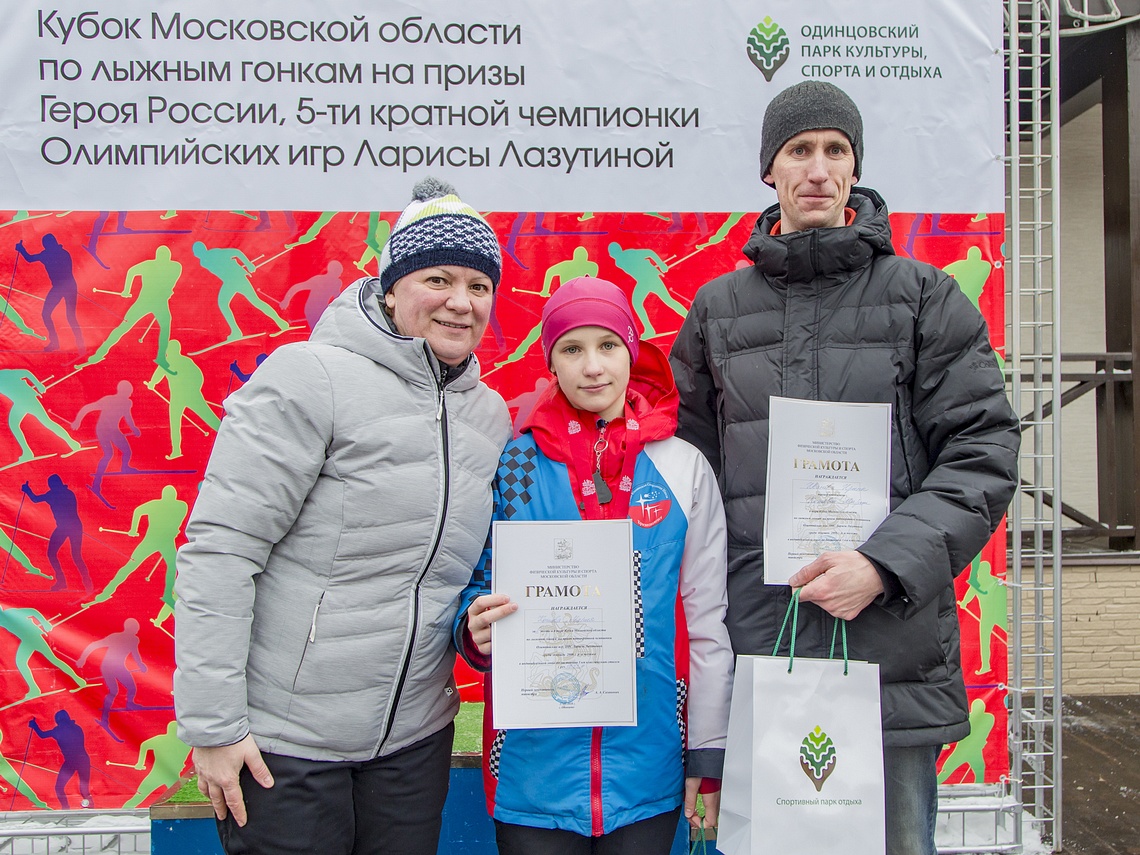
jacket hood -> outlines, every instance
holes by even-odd
[[[894,255],[887,205],[875,190],[854,186],[847,206],[855,210],[855,219],[850,226],[814,229],[783,235],[772,235],[771,231],[781,217],[779,203],[767,208],[759,218],[743,251],[758,269],[778,282],[810,280],[818,276],[834,277],[865,266],[875,255]]]
[[[435,357],[425,339],[400,335],[395,331],[382,307],[383,296],[379,277],[365,277],[353,283],[329,304],[311,334],[310,341],[344,348],[387,367],[411,382],[429,385],[436,383],[444,366]],[[462,372],[448,382],[449,390],[462,391],[473,387],[478,383],[480,371],[478,361],[473,355]]]
[[[677,428],[678,394],[669,362],[663,352],[650,342],[641,340],[638,359],[632,368],[627,398],[639,423],[641,443],[665,439],[673,435]],[[560,389],[558,382],[554,381],[549,384],[520,430],[532,433],[542,449],[560,448],[564,443],[566,415],[575,410]]]

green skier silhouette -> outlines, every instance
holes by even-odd
[[[173,721],[168,724],[166,732],[149,738],[141,743],[138,757],[134,769],[145,769],[147,755],[153,755],[153,764],[150,771],[140,783],[136,793],[123,805],[123,809],[133,809],[159,788],[165,789],[173,786],[178,782],[191,749],[176,737],[177,724]]]
[[[725,239],[733,227],[745,216],[745,212],[735,212],[729,214],[725,221],[713,236],[705,242],[696,245],[695,249],[703,249],[721,242]]]
[[[166,569],[164,592],[162,596],[164,603],[172,606],[176,548],[175,543],[189,509],[187,503],[179,499],[174,485],[165,485],[162,490],[161,498],[147,501],[135,508],[128,536],[138,537],[140,524],[143,518],[147,518],[147,531],[128,559],[103,590],[91,602],[84,604],[84,608],[109,600],[119,586],[151,555],[159,553]]]
[[[33,218],[27,210],[17,210],[11,219],[0,224],[0,228],[1,228],[31,219],[35,219],[40,217],[47,216],[46,214],[40,214]]]
[[[6,320],[11,321],[22,334],[27,335],[42,341],[46,341],[47,337],[36,332],[29,326],[11,303],[4,297],[0,295],[0,325]]]
[[[21,448],[21,454],[16,463],[24,462],[32,459],[34,455],[20,425],[24,418],[31,415],[43,427],[63,440],[71,452],[80,451],[81,445],[72,438],[65,428],[55,422],[47,412],[39,397],[46,393],[46,386],[28,370],[19,368],[0,369],[0,395],[8,398],[12,404],[8,418],[9,429]]]
[[[571,258],[551,265],[546,271],[541,291],[531,291],[515,288],[516,293],[538,294],[543,297],[551,296],[553,282],[557,279],[559,285],[571,279],[583,276],[596,277],[599,269],[597,264],[589,259],[586,247],[575,247]]]
[[[130,298],[135,278],[140,280],[139,296],[128,309],[122,321],[108,336],[91,357],[76,367],[85,367],[102,361],[114,345],[138,322],[149,315],[153,318],[159,332],[158,346],[155,361],[159,365],[167,368],[166,355],[171,329],[170,301],[182,271],[182,264],[172,259],[170,249],[166,246],[158,246],[154,258],[145,260],[134,265],[127,270],[123,289],[120,296]]]
[[[387,242],[391,231],[391,224],[381,218],[379,212],[369,212],[368,228],[365,238],[366,247],[355,266],[363,272],[367,272],[367,265],[380,258],[384,246]]]
[[[983,753],[990,733],[995,725],[996,717],[986,711],[984,701],[976,698],[971,704],[969,716],[970,728],[969,734],[957,743],[947,758],[937,779],[940,784],[944,783],[963,766],[968,766],[973,774],[975,784],[983,782],[985,766]]]
[[[617,267],[634,279],[635,285],[631,298],[634,309],[642,323],[644,330],[643,338],[654,338],[657,334],[648,317],[645,307],[646,300],[652,293],[683,319],[687,316],[687,309],[670,294],[663,281],[663,275],[668,272],[668,266],[657,253],[650,249],[623,249],[616,241],[609,244],[609,253]]]
[[[994,629],[999,628],[1004,632],[1008,632],[1007,601],[1006,587],[1000,579],[993,574],[990,562],[983,561],[977,556],[971,563],[971,569],[965,594],[959,604],[963,609],[976,598],[979,605],[979,633],[980,667],[975,673],[979,675],[991,672],[991,651]]]
[[[557,279],[559,287],[563,282],[582,276],[597,276],[599,268],[597,263],[589,260],[587,250],[583,247],[576,247],[571,258],[551,265],[546,271],[542,291],[537,292],[514,289],[516,293],[524,293],[537,294],[543,297],[549,297],[553,283]],[[539,339],[541,332],[541,320],[528,333],[512,353],[505,359],[494,364],[497,368],[522,359],[533,344]]]
[[[0,752],[0,777],[4,778],[11,785],[40,809],[48,809],[48,805],[32,790],[4,755]],[[0,743],[3,739],[3,733],[0,731]]]
[[[299,237],[295,242],[287,243],[284,245],[286,249],[291,249],[295,247],[309,243],[316,239],[320,232],[333,218],[337,212],[330,212],[326,211],[321,213],[316,221],[309,227],[305,234]]]
[[[951,263],[943,268],[944,272],[954,277],[963,292],[975,307],[979,309],[979,300],[985,284],[992,270],[993,265],[982,258],[980,246],[970,246],[967,251],[967,257]]]
[[[164,368],[161,364],[144,385],[153,392],[164,377],[167,381],[169,393],[168,403],[171,450],[165,459],[172,460],[182,457],[182,429],[184,416],[187,409],[196,414],[215,432],[219,428],[220,420],[203,395],[204,374],[193,359],[182,354],[180,343],[176,340],[171,340],[167,348]]]
[[[238,248],[218,248],[210,249],[200,240],[193,244],[192,250],[203,268],[219,279],[221,283],[218,295],[218,306],[231,330],[225,341],[233,341],[243,337],[243,333],[235,318],[231,303],[239,293],[252,305],[277,325],[280,332],[288,329],[288,323],[264,300],[257,294],[249,280],[255,269],[253,262]]]
[[[944,272],[954,277],[962,291],[976,308],[980,309],[980,297],[984,289],[985,284],[993,268],[993,264],[982,258],[981,248],[975,245],[968,248],[966,258],[951,263],[943,268]],[[1004,369],[1005,362],[1001,354],[995,351],[995,355],[999,367]]]
[[[4,529],[0,527],[0,552],[16,560],[25,570],[29,574],[48,579],[54,579],[54,576],[36,568],[28,557],[14,542]]]
[[[15,655],[16,666],[27,686],[27,692],[23,700],[29,700],[40,696],[42,691],[36,682],[29,663],[32,655],[38,653],[70,678],[76,685],[77,689],[86,688],[88,683],[76,673],[74,669],[59,657],[48,644],[45,637],[53,628],[51,623],[37,609],[29,608],[0,608],[0,628],[12,634],[19,642]]]

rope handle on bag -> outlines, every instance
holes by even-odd
[[[784,634],[790,616],[792,621],[791,634],[789,644],[789,673],[791,672],[795,654],[795,645],[797,634],[799,598],[801,589],[797,588],[792,591],[792,596],[787,609],[774,647],[771,656],[777,656],[783,639]]]
[[[707,851],[707,843],[703,821],[694,834],[691,834],[691,846],[689,851],[689,855],[706,855]]]
[[[796,588],[793,591],[771,656],[777,656],[783,639],[784,634],[790,616],[792,624],[789,645],[789,660],[788,673],[792,672],[794,663],[796,638],[797,634],[800,588]],[[844,676],[848,676],[849,662],[846,626],[846,621],[835,618],[828,659],[834,658],[836,638],[842,626],[842,636],[844,671]]]
[[[846,621],[835,618],[833,628],[831,643],[829,651],[828,659],[834,658],[835,642],[837,633],[842,627],[843,660],[844,662],[844,676],[848,676],[849,664],[846,625]]]

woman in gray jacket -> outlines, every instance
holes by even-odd
[[[500,396],[481,383],[473,351],[486,329],[502,265],[498,241],[487,223],[448,186],[427,179],[397,221],[380,261],[380,276],[355,282],[329,306],[307,342],[284,345],[268,357],[244,387],[231,395],[178,559],[175,697],[180,739],[193,747],[200,788],[214,806],[227,853],[379,853],[399,839],[401,851],[435,854],[448,779],[457,693],[451,676],[454,656],[449,634],[458,598],[484,545],[491,508],[490,482],[511,426]]]

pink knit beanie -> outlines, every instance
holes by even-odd
[[[608,281],[587,276],[573,279],[563,283],[545,305],[542,314],[541,341],[546,364],[550,367],[552,349],[557,340],[568,331],[582,326],[597,326],[612,331],[623,341],[630,353],[631,364],[636,363],[639,350],[639,340],[630,303],[619,287]]]

